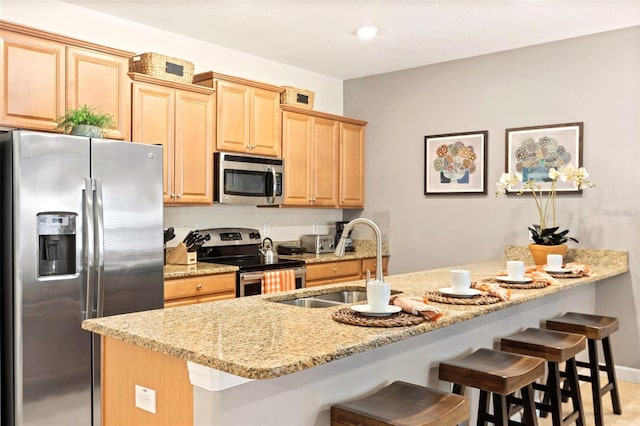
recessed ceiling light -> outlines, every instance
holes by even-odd
[[[361,26],[356,32],[357,36],[362,39],[367,40],[371,39],[375,37],[378,31],[378,28],[374,26]]]

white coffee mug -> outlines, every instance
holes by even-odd
[[[555,270],[559,270],[562,268],[563,264],[563,256],[559,254],[548,254],[547,257],[547,267],[550,269]]]
[[[507,273],[509,278],[520,279],[524,278],[525,270],[525,266],[523,261],[507,261]]]
[[[383,312],[387,310],[389,304],[391,291],[390,284],[384,282],[376,281],[372,281],[367,284],[366,292],[367,294],[367,302],[372,312]]]
[[[451,279],[451,287],[454,292],[465,292],[469,290],[471,285],[470,275],[470,271],[466,270],[459,269],[455,269],[450,271]]]

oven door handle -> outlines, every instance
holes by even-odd
[[[263,278],[264,274],[262,273],[258,273],[252,274],[248,273],[244,273],[240,275],[241,280],[245,281],[248,280],[260,280]]]
[[[254,273],[241,273],[239,278],[243,281],[256,280],[260,280],[264,277],[264,273],[262,272],[258,272]],[[306,268],[302,267],[303,268],[295,268],[294,271],[295,276],[298,277],[306,273]]]

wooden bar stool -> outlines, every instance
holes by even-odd
[[[609,392],[611,399],[614,413],[620,415],[622,412],[614,367],[615,367],[610,344],[609,336],[619,329],[619,323],[617,318],[597,315],[570,312],[558,317],[546,320],[546,329],[581,334],[587,338],[588,344],[589,362],[577,361],[577,367],[589,367],[589,376],[579,375],[579,380],[591,382],[595,422],[596,426],[604,426],[602,403],[602,396]],[[597,341],[601,341],[605,364],[600,364],[598,356]],[[601,386],[599,371],[606,371],[608,382],[605,386]]]
[[[545,391],[545,397],[543,402],[536,402],[536,407],[541,411],[541,415],[546,412],[551,413],[552,421],[554,426],[563,426],[573,422],[577,425],[581,426],[585,425],[583,406],[580,391],[575,356],[586,348],[586,339],[583,335],[533,328],[528,328],[522,331],[501,339],[501,350],[526,355],[541,357],[547,361],[547,381],[545,385],[538,383],[533,384],[534,389]],[[573,411],[563,418],[562,407],[562,392],[559,370],[559,363],[565,363],[567,376],[565,393],[572,401]]]
[[[477,425],[491,422],[497,425],[505,426],[518,423],[509,419],[507,397],[517,391],[521,391],[524,410],[521,424],[529,426],[537,426],[533,389],[532,384],[540,377],[544,375],[545,369],[545,360],[541,358],[498,351],[482,348],[464,357],[439,363],[439,379],[454,383],[453,392],[460,395],[464,393],[464,386],[474,387],[480,390]],[[492,416],[489,412],[489,394],[492,394],[494,407]]]
[[[449,426],[457,424],[469,419],[469,403],[466,397],[451,394],[401,381],[396,381],[367,397],[354,401],[336,404],[331,407],[331,426],[380,426],[384,425],[403,426]]]

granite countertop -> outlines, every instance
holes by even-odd
[[[192,276],[233,272],[237,271],[239,267],[235,266],[199,262],[194,265],[182,265],[168,264],[164,266],[164,279],[179,278],[185,278]],[[279,255],[280,258],[289,259],[304,260],[306,264],[315,263],[319,263],[335,261],[343,261],[376,257],[375,245],[373,248],[369,247],[360,248],[358,251],[345,253],[344,257],[340,258],[331,253],[320,253],[322,254],[307,253],[299,255]],[[382,256],[389,256],[388,250],[384,250]]]
[[[375,258],[376,254],[375,250],[371,251],[366,251],[346,252],[342,258],[336,256],[332,253],[322,253],[318,254],[310,253],[306,253],[298,255],[281,255],[278,257],[285,259],[291,259],[304,260],[306,264],[319,263],[338,261],[358,260],[368,258]],[[388,252],[383,252],[383,256],[385,257],[389,256]]]
[[[353,326],[334,321],[331,317],[333,312],[347,305],[326,308],[310,309],[272,302],[270,298],[280,300],[341,290],[364,289],[364,281],[327,285],[269,295],[262,295],[166,309],[127,314],[83,321],[82,327],[87,330],[182,359],[247,378],[264,379],[286,375],[441,328],[555,293],[624,273],[628,270],[627,251],[583,250],[566,254],[574,260],[590,264],[596,276],[560,280],[561,284],[539,289],[512,290],[511,301],[479,306],[435,304],[444,314],[440,320],[406,327],[382,328]],[[393,289],[408,295],[421,296],[427,291],[449,286],[449,272],[452,267],[385,277]],[[496,261],[455,266],[471,270],[471,280],[493,277],[497,270],[504,269],[504,262]],[[526,252],[517,247],[507,247],[505,259],[523,259],[530,262]]]
[[[200,262],[192,265],[182,265],[170,264],[164,265],[164,279],[177,278],[184,278],[194,276],[235,272],[239,269],[237,266],[219,264]]]

